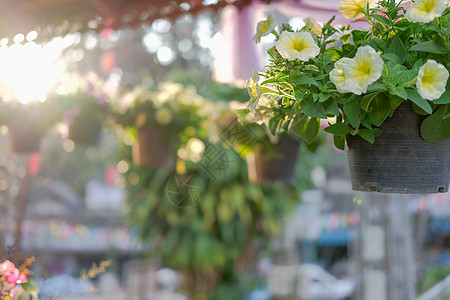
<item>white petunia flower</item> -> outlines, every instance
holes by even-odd
[[[245,83],[245,87],[247,88],[250,98],[248,107],[249,107],[251,111],[255,110],[261,97],[261,92],[260,88],[258,84],[259,80],[259,75],[257,71],[253,71],[252,77],[248,79]]]
[[[262,36],[266,36],[270,34],[275,28],[277,24],[275,19],[273,15],[268,15],[267,19],[262,21],[258,22],[257,27],[257,31],[255,35],[253,36],[253,40],[255,43],[259,43],[261,39]]]
[[[299,59],[303,61],[307,61],[311,58],[316,57],[320,53],[320,49],[317,45],[312,36],[309,32],[293,32],[283,31],[280,36],[279,40],[275,43],[275,47],[282,57],[286,59],[291,60]]]
[[[316,34],[317,35],[321,35],[322,33],[322,27],[315,19],[311,17],[308,17],[304,19],[306,29]]]
[[[371,46],[364,46],[358,48],[357,52],[354,58],[346,61],[342,64],[342,69],[344,73],[345,79],[343,86],[344,89],[352,92],[355,94],[360,95],[366,92],[369,85],[378,80],[381,76],[383,68],[383,61],[380,57],[381,53],[375,51]]]
[[[375,1],[373,0],[341,0],[340,3],[338,10],[341,15],[347,19],[356,19],[364,17],[364,13],[367,9],[367,7],[371,8],[375,7]]]
[[[330,72],[329,77],[330,75],[330,80],[335,84],[337,91],[341,93],[346,93],[351,91],[345,89],[344,87],[344,83],[346,79],[345,75],[342,69],[342,67],[345,63],[349,63],[351,59],[347,58],[343,58],[339,60],[334,64],[335,68]]]
[[[445,89],[449,75],[448,70],[442,65],[433,60],[427,60],[425,64],[421,66],[417,77],[416,86],[418,91],[422,98],[429,100],[434,100],[439,98],[445,91]]]
[[[421,22],[427,23],[433,21],[437,17],[441,16],[447,7],[448,5],[448,0],[415,0],[412,5],[407,11],[405,15],[408,21],[416,23]]]

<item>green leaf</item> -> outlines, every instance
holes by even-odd
[[[337,149],[344,150],[345,148],[345,136],[340,136],[334,135],[333,138],[334,144]]]
[[[365,140],[373,144],[375,140],[375,136],[373,130],[369,129],[360,129],[358,132],[361,137]]]
[[[305,141],[309,144],[313,142],[317,136],[320,131],[320,119],[316,118],[309,118],[309,121],[308,121],[305,133]]]
[[[392,53],[386,53],[380,56],[382,57],[382,58],[387,60],[395,62],[395,63],[400,64],[400,59],[396,54]]]
[[[303,89],[302,90],[295,88],[294,89],[294,94],[297,101],[303,100],[301,99],[306,95],[307,91]]]
[[[434,104],[446,104],[450,103],[450,90],[448,85],[446,89],[446,90],[441,96],[439,99],[433,101]]]
[[[278,118],[274,117],[269,120],[269,129],[272,134],[275,135],[280,122]]]
[[[367,115],[366,115],[362,118],[361,119],[361,124],[365,127],[370,129],[372,128],[372,124],[370,120],[370,117]]]
[[[21,284],[22,288],[27,292],[37,292],[39,288],[36,282],[30,280],[26,282]]]
[[[390,44],[386,52],[389,53],[393,53],[399,57],[401,63],[405,62],[408,57],[408,52],[401,39],[398,35],[394,35]]]
[[[375,19],[380,22],[384,24],[385,25],[389,26],[390,22],[389,21],[385,16],[377,14],[371,14],[370,16],[374,19]]]
[[[296,86],[303,85],[308,85],[308,86],[312,85],[319,86],[319,85],[316,80],[313,79],[309,74],[301,73],[301,72],[297,70],[293,70],[290,75],[291,83]]]
[[[434,113],[425,119],[422,123],[420,129],[421,135],[424,140],[428,142],[433,142],[435,143],[443,141],[450,138],[450,118],[443,119],[448,112],[447,110],[449,106],[448,105],[440,108]]]
[[[413,89],[406,89],[406,91],[408,95],[408,99],[415,103],[415,104],[421,108],[426,112],[430,114],[432,113],[432,108],[428,102],[427,100],[423,99],[417,91]]]
[[[315,139],[320,131],[320,119],[307,117],[304,117],[295,124],[291,129],[291,130],[303,139],[307,144],[311,144]]]
[[[377,92],[372,92],[374,93],[367,94],[362,97],[360,104],[360,106],[363,110],[368,111],[369,109],[370,104],[373,99],[380,93]]]
[[[312,97],[308,97],[301,100],[301,109],[304,114],[311,117],[318,118],[323,118],[323,119],[327,118],[323,105],[321,103],[313,101]]]
[[[369,112],[369,115],[371,123],[377,126],[380,126],[388,116],[390,112],[390,103],[388,99],[384,94],[380,94],[371,101]]]
[[[325,128],[324,131],[325,131],[334,135],[340,136],[344,136],[351,133],[352,132],[351,128],[348,124],[342,123],[335,123],[337,124],[333,124]]]
[[[282,82],[287,82],[286,80],[287,76],[277,76],[275,77],[274,77],[267,79],[260,83],[261,87],[262,86],[269,83]]]
[[[360,113],[360,106],[358,101],[357,100],[353,100],[344,104],[343,109],[345,116],[353,127],[357,127],[358,123],[359,123]]]
[[[411,47],[410,50],[415,51],[431,53],[440,54],[447,54],[448,52],[443,44],[440,43],[435,40],[432,40],[417,44]]]
[[[322,93],[318,95],[318,101],[320,102],[324,102],[329,99],[331,95],[329,94],[322,94]]]
[[[391,118],[393,114],[396,109],[404,100],[398,96],[393,95],[389,94],[388,96],[390,101],[390,111],[389,115]]]
[[[396,96],[398,96],[405,100],[406,100],[408,99],[408,95],[405,90],[403,86],[398,86],[390,89],[390,94]]]
[[[382,134],[382,130],[378,128],[373,128],[372,131],[374,133],[375,139]]]
[[[323,105],[326,115],[331,115],[336,116],[340,114],[339,108],[337,104],[333,99],[329,99],[329,100],[323,103]]]

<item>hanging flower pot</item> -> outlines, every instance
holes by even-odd
[[[281,138],[271,151],[264,151],[264,149],[260,149],[247,155],[247,160],[249,179],[251,182],[260,183],[272,183],[278,181],[291,183],[294,179],[296,162],[297,160],[299,145],[299,141],[288,138]]]
[[[159,128],[138,128],[138,138],[132,148],[132,160],[135,165],[139,166],[170,169],[174,167],[175,163],[175,154],[169,139],[170,137]]]
[[[29,154],[35,152],[39,152],[40,142],[43,136],[43,131],[38,128],[35,123],[26,119],[16,120],[9,122],[8,127],[9,132],[10,148],[13,153],[24,154]]]
[[[348,159],[353,189],[361,191],[371,191],[397,193],[430,193],[447,192],[450,179],[450,139],[437,143],[431,143],[424,141],[420,135],[420,126],[425,117],[414,112],[411,103],[405,101],[395,111],[392,117],[387,119],[380,127],[382,133],[372,145],[358,136],[347,135]]]
[[[77,144],[82,144],[88,146],[96,145],[100,138],[102,127],[102,121],[94,118],[89,118],[89,115],[85,114],[81,114],[74,118],[72,122],[68,127],[68,138],[75,142]]]

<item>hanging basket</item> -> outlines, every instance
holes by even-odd
[[[274,145],[276,150],[275,152],[271,151],[267,152],[260,150],[250,154],[247,157],[247,162],[249,178],[250,181],[256,183],[272,183],[278,181],[292,183],[294,179],[296,162],[298,157],[299,141],[293,139],[285,138],[280,140],[278,144]]]
[[[68,138],[76,144],[81,144],[87,146],[93,146],[97,145],[100,139],[102,128],[102,121],[86,117],[81,115],[76,117],[68,127]]]
[[[10,143],[11,152],[21,154],[28,154],[36,152],[39,152],[40,142],[44,134],[34,123],[24,119],[19,121],[14,121],[8,124],[9,137]]]
[[[138,131],[138,138],[132,148],[132,160],[135,165],[139,166],[170,169],[174,167],[175,163],[175,157],[173,148],[169,142],[168,137],[163,131],[157,128],[140,128]]]
[[[347,136],[348,158],[353,190],[364,191],[372,191],[392,193],[442,193],[448,191],[450,176],[450,139],[439,143],[430,143],[423,140],[420,135],[420,126],[425,117],[415,113],[409,101],[401,104],[394,113],[392,118],[388,118],[380,127],[382,133],[372,145],[358,136]]]

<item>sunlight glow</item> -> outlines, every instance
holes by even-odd
[[[64,71],[65,67],[58,59],[62,49],[66,47],[62,39],[51,42],[45,45],[39,45],[33,42],[28,42],[24,44],[19,43],[24,35],[15,37],[16,43],[8,47],[5,43],[0,43],[0,90],[2,98],[6,101],[15,100],[25,103],[32,101],[44,101],[48,92],[54,85],[59,75]]]

